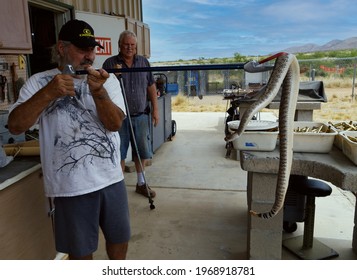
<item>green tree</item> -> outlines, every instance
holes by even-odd
[[[244,62],[248,59],[245,58],[247,57],[242,55],[241,54],[237,52],[235,53],[234,54],[234,61],[237,62]]]

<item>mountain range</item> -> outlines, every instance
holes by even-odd
[[[310,52],[327,51],[342,50],[357,49],[357,37],[352,37],[342,40],[337,40],[337,39],[330,41],[327,43],[323,45],[311,44],[307,44],[299,46],[292,47],[282,50],[283,52],[294,53],[306,53]]]

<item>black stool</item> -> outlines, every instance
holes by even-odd
[[[332,191],[331,187],[325,182],[303,176],[291,175],[289,182],[289,188],[291,188],[298,193],[306,196],[306,201],[304,225],[304,232],[303,236],[299,236],[287,239],[283,241],[283,246],[302,259],[314,260],[325,259],[339,256],[339,254],[335,251],[319,241],[314,236],[315,205],[315,197],[325,197],[330,195]]]

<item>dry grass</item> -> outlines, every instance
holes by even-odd
[[[172,97],[172,111],[177,112],[218,112],[225,111],[227,101],[223,100],[223,96],[219,95],[215,95],[205,96],[201,99],[197,97],[190,97],[184,96],[179,94],[179,95]]]
[[[328,102],[322,103],[321,110],[314,110],[314,121],[322,122],[346,120],[357,120],[357,101],[352,96],[352,91],[351,87],[330,87],[330,83],[329,86],[325,86],[325,91]],[[172,97],[172,112],[225,112],[229,105],[226,100],[223,100],[223,95],[211,95],[203,96],[202,100],[197,97],[189,97],[181,95],[177,95]],[[264,109],[264,111],[270,111],[277,115],[277,110],[272,110]],[[357,94],[356,89],[354,94]]]
[[[352,88],[327,88],[325,90],[327,95],[328,101],[327,103],[323,103],[321,110],[314,112],[314,118],[318,121],[326,121],[333,120],[337,121],[342,120],[357,120],[357,104],[356,97],[352,98]]]

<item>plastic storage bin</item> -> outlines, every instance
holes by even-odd
[[[349,131],[354,128],[356,131],[357,129],[357,122],[355,121],[342,121],[338,122],[331,122],[331,124],[338,133],[335,137],[334,141],[334,145],[341,150],[342,150],[342,142],[344,141],[343,138],[342,133],[346,131]],[[348,127],[351,125],[353,127]]]
[[[278,135],[278,123],[276,122],[269,121],[251,120],[248,124],[243,134],[238,138],[233,141],[233,145],[234,149],[239,150],[269,151],[273,151],[276,146]],[[236,130],[239,126],[240,121],[232,121],[228,123],[228,127],[232,130]],[[268,131],[270,130],[277,130],[275,131]]]
[[[357,137],[357,131],[344,131],[342,132],[341,132],[340,136],[342,136],[342,148],[343,154],[345,154],[356,166],[357,164],[357,142],[352,141],[348,136],[355,137]]]
[[[275,149],[277,141],[278,135],[278,131],[274,132],[264,132],[266,131],[253,132],[247,131],[242,134],[239,138],[233,141],[233,147],[238,150],[245,150],[268,151],[272,151]]]
[[[323,126],[321,131],[327,131],[330,126],[330,132],[294,132],[293,149],[294,152],[300,152],[323,153],[328,153],[331,149],[334,143],[335,136],[339,133],[331,126],[325,123],[314,122],[302,121],[294,121],[294,130],[299,129],[306,128],[310,128],[310,129]]]

